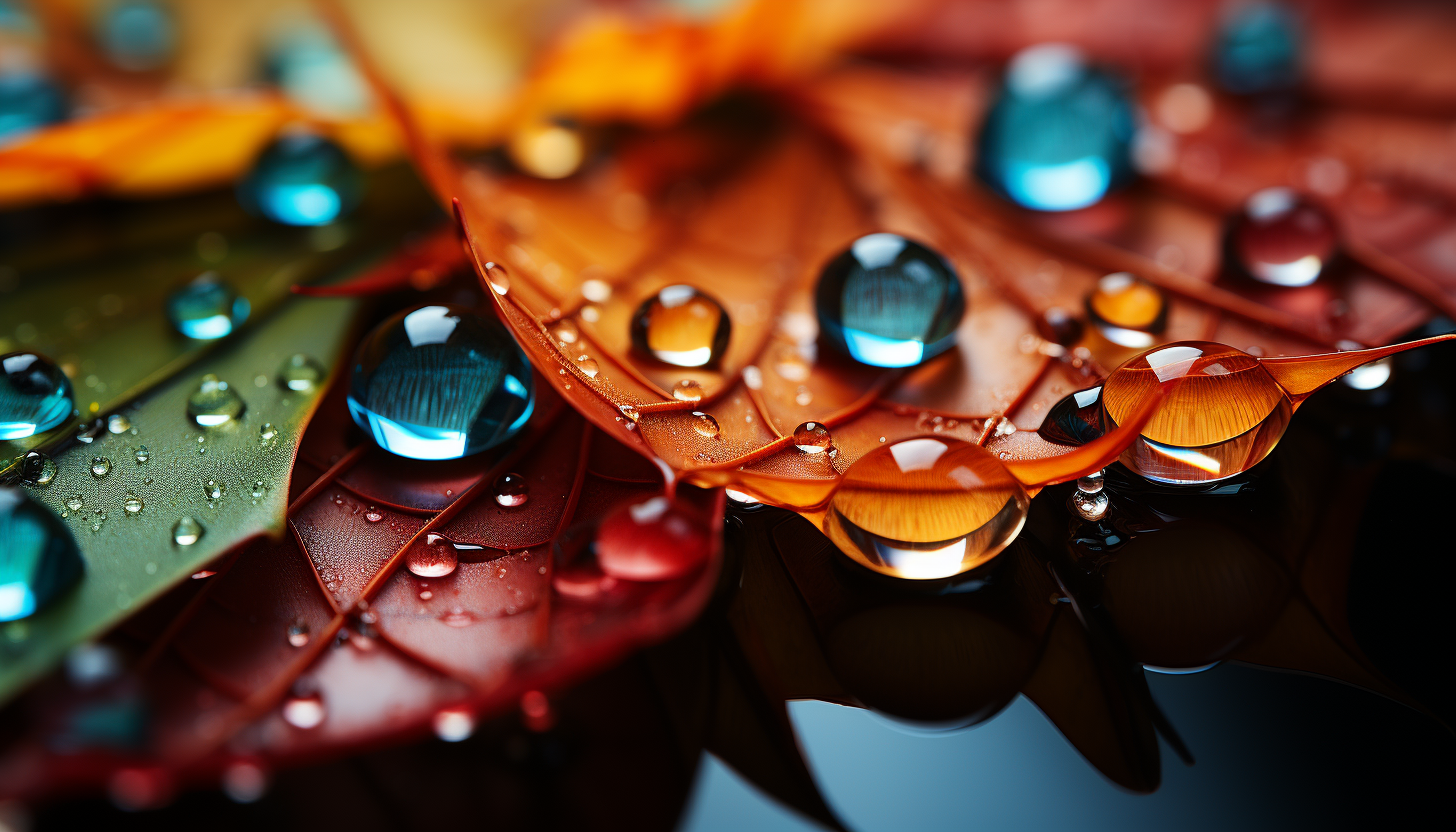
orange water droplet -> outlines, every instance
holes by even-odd
[[[631,335],[634,347],[646,355],[668,364],[681,367],[704,367],[716,363],[727,348],[731,327],[728,315],[716,300],[692,286],[679,284],[666,287],[642,303],[633,317]]]
[[[793,435],[793,441],[798,450],[807,454],[821,454],[831,449],[833,444],[832,436],[828,429],[820,423],[811,421],[800,424],[796,429]]]
[[[691,414],[693,429],[699,436],[710,439],[720,437],[720,427],[718,421],[711,415],[703,412],[695,411]]]
[[[679,401],[692,402],[700,401],[703,397],[703,389],[700,383],[691,379],[683,379],[676,383],[672,390],[673,397]]]
[[[486,279],[493,290],[499,295],[503,296],[509,293],[510,281],[506,268],[494,262],[487,262],[484,268]]]
[[[1166,325],[1167,301],[1162,291],[1151,284],[1126,272],[1120,272],[1102,277],[1086,301],[1088,317],[1104,338],[1117,345],[1133,348],[1145,348],[1153,344]]]

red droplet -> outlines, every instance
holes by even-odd
[[[174,784],[166,771],[155,768],[125,768],[117,771],[112,776],[108,785],[109,795],[116,806],[127,811],[135,811],[158,808],[168,803],[174,794]]]
[[[523,722],[529,730],[540,732],[548,730],[554,723],[554,714],[547,697],[538,690],[531,690],[523,694],[520,703]]]
[[[1229,253],[1249,276],[1266,283],[1284,286],[1303,286],[1317,280],[1335,256],[1338,246],[1338,230],[1332,217],[1320,206],[1285,188],[1269,188],[1252,195],[1230,229]]]
[[[601,570],[612,578],[640,581],[661,581],[679,577],[700,567],[707,559],[712,543],[712,538],[702,519],[695,513],[661,496],[643,502],[628,505],[609,515],[598,528],[595,543],[595,551]]]
[[[594,566],[575,566],[557,570],[552,577],[553,588],[560,594],[567,597],[579,599],[590,599],[609,591],[615,587],[617,582],[615,578],[606,575]]]

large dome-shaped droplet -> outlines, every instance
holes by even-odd
[[[1101,393],[1101,385],[1072,393],[1051,407],[1037,432],[1042,438],[1055,443],[1067,445],[1081,445],[1100,437],[1105,431],[1102,420]]]
[[[65,119],[68,108],[66,98],[59,87],[46,76],[27,70],[0,71],[0,143],[4,143],[23,134]]]
[[[1112,372],[1103,385],[1101,399],[1108,430],[1122,423],[1161,385],[1180,379],[1121,459],[1126,466],[1149,480],[1178,484],[1200,483],[1223,479],[1242,473],[1264,459],[1279,441],[1294,409],[1285,391],[1257,359],[1234,348],[1212,342],[1184,341],[1160,346],[1134,358]]]
[[[593,547],[601,570],[610,577],[638,581],[662,581],[682,576],[700,567],[711,553],[713,537],[703,519],[695,512],[664,497],[655,497],[639,503],[627,505],[607,516],[597,530]]]
[[[428,306],[394,316],[381,324],[362,342],[356,355],[347,402],[353,418],[384,450],[415,459],[453,459],[481,452],[511,438],[525,425],[534,407],[533,376],[522,352],[500,324],[458,307]]]
[[[316,226],[328,224],[353,210],[361,198],[363,187],[363,175],[346,153],[334,142],[313,133],[289,133],[279,137],[263,151],[238,187],[239,200],[247,207],[279,223],[298,226]]]
[[[726,312],[715,299],[689,285],[673,285],[664,288],[641,304],[632,320],[631,338],[636,349],[660,361],[680,367],[703,367],[715,364],[726,350],[731,332],[731,323]]]
[[[1165,329],[1168,305],[1166,296],[1159,288],[1129,273],[1119,272],[1102,277],[1085,301],[1089,320],[1103,337],[1114,344],[1131,348],[1145,348],[1152,345]]]
[[[824,265],[815,292],[816,311],[823,338],[861,363],[882,367],[914,366],[950,348],[966,307],[965,295],[955,270],[937,252],[915,241],[888,232],[863,236]]]
[[[171,294],[167,302],[168,316],[178,332],[190,338],[201,340],[213,340],[225,337],[245,322],[250,313],[250,302],[239,295],[214,272],[207,272]]]
[[[960,574],[988,562],[1016,537],[1025,521],[1030,501],[1025,489],[995,456],[976,444],[952,438],[914,438],[875,448],[851,465],[831,500],[824,531],[850,558],[880,573],[907,579],[940,579]]]
[[[20,439],[46,431],[65,422],[74,411],[71,382],[57,365],[44,356],[34,353],[13,353],[0,357],[0,440]]]
[[[977,177],[1012,201],[1034,210],[1059,211],[1078,209],[1097,203],[1108,191],[1123,184],[1132,174],[1130,149],[1135,127],[1134,108],[1122,84],[1115,78],[1088,66],[1075,48],[1059,44],[1046,44],[1021,51],[1009,64],[1002,87],[984,121],[977,140],[975,167]]]
[[[113,65],[127,71],[141,72],[159,69],[170,62],[176,51],[177,39],[177,25],[169,5],[151,0],[116,0],[102,6],[96,20],[95,28],[96,38],[102,52]]]
[[[203,376],[196,391],[189,396],[187,410],[189,416],[198,426],[206,428],[219,428],[239,418],[245,410],[245,404],[237,392],[226,382],[213,375],[209,374]]]
[[[1282,4],[1270,2],[1238,4],[1220,27],[1213,48],[1212,60],[1214,77],[1219,87],[1228,92],[1240,95],[1288,91],[1299,82],[1303,34],[1299,19],[1291,9]]]
[[[1339,235],[1334,219],[1324,209],[1287,188],[1277,187],[1260,190],[1247,200],[1242,211],[1231,222],[1225,237],[1224,255],[1237,271],[1260,282],[1287,287],[1305,286],[1314,282],[1324,273],[1338,251]]]
[[[83,565],[76,542],[68,529],[52,512],[19,490],[0,488],[0,553],[0,621],[9,621],[30,616],[72,586],[82,574]]]

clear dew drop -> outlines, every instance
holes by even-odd
[[[1073,493],[1070,498],[1071,505],[1080,517],[1088,521],[1096,521],[1102,519],[1107,513],[1110,503],[1109,495],[1104,491],[1099,491],[1092,493],[1079,490]]]
[[[502,296],[507,295],[510,289],[510,280],[507,270],[502,266],[494,262],[487,262],[484,268],[486,279],[493,291]]]
[[[599,372],[599,367],[598,363],[588,355],[583,354],[576,358],[576,363],[579,369],[589,378],[596,378]]]
[[[1077,479],[1077,489],[1082,492],[1089,494],[1095,494],[1101,492],[1104,487],[1104,472],[1100,470]]]
[[[137,448],[134,454],[135,461],[139,464],[147,464],[152,456],[147,446],[144,445]]]
[[[21,439],[49,430],[65,422],[73,411],[72,384],[63,371],[49,359],[35,353],[14,353],[0,356],[0,440]]]
[[[797,449],[804,453],[813,455],[824,453],[832,448],[833,444],[832,436],[829,430],[820,423],[809,421],[801,424],[796,428],[792,438]]]
[[[224,483],[213,480],[207,480],[203,485],[203,492],[205,497],[210,501],[215,501],[223,497],[226,492],[226,487]]]
[[[66,500],[65,504],[68,509],[73,512],[81,510],[84,506],[84,500],[79,494]]]
[[[634,347],[642,353],[659,361],[679,367],[703,367],[715,364],[726,350],[731,332],[731,323],[726,312],[718,301],[692,286],[680,284],[666,287],[643,302],[634,314],[631,325],[631,336]]]
[[[289,644],[294,647],[304,647],[310,642],[311,636],[310,626],[302,620],[298,620],[287,628],[286,638]]]
[[[134,515],[140,513],[144,507],[144,503],[142,499],[134,494],[129,494],[125,499],[123,505],[125,511],[129,514]]]
[[[251,488],[250,494],[254,498],[260,498],[264,496],[266,492],[266,484],[261,480],[255,480]]]
[[[284,361],[277,371],[277,379],[280,386],[288,391],[308,393],[318,389],[327,376],[327,371],[318,361],[302,353],[293,355]]]
[[[115,435],[129,431],[132,427],[130,420],[127,416],[117,413],[108,417],[107,422],[107,428],[110,433]]]
[[[494,485],[494,493],[496,502],[503,507],[517,507],[525,504],[529,497],[529,486],[524,477],[515,473],[507,473],[498,478]]]
[[[92,459],[89,470],[94,478],[99,479],[105,478],[110,473],[112,466],[111,461],[105,457],[97,456]]]
[[[189,516],[183,516],[175,523],[172,531],[174,543],[181,546],[189,546],[195,544],[204,534],[203,526],[196,520]]]
[[[31,451],[26,454],[21,463],[21,480],[27,484],[44,487],[53,482],[58,472],[55,462],[46,454],[36,451]]]
[[[272,440],[277,437],[278,431],[272,423],[265,422],[260,426],[259,433],[260,440],[266,442]]]
[[[714,439],[720,437],[720,427],[718,421],[710,414],[695,410],[691,415],[693,431],[703,438]]]
[[[672,391],[673,397],[679,401],[692,402],[700,401],[703,397],[704,392],[700,383],[692,379],[683,379],[674,384]]]
[[[175,329],[184,336],[197,340],[216,340],[227,336],[248,319],[251,310],[249,301],[238,294],[214,272],[207,272],[171,294],[167,302],[168,315]]]
[[[305,730],[315,728],[323,722],[326,714],[322,697],[316,691],[306,693],[293,693],[282,705],[282,717],[286,722],[296,728]]]
[[[188,397],[187,411],[189,416],[195,424],[205,428],[214,428],[222,426],[240,417],[245,409],[244,402],[235,390],[225,381],[220,380],[216,375],[209,374],[203,376],[197,390]]]

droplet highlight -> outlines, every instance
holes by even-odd
[[[215,272],[207,272],[171,294],[167,302],[167,313],[175,329],[186,337],[198,340],[214,340],[226,337],[247,320],[251,310],[250,301],[240,296]]]
[[[331,140],[311,132],[292,132],[278,137],[258,157],[250,171],[238,184],[238,199],[246,208],[276,222],[296,226],[320,226],[329,224],[352,211],[362,199],[364,180],[361,172],[343,149]]]
[[[194,544],[204,535],[204,530],[201,524],[190,516],[184,516],[175,523],[172,531],[174,543],[181,546],[189,546]]]
[[[187,411],[189,416],[195,424],[205,428],[217,428],[239,418],[245,409],[245,404],[237,392],[225,381],[220,380],[217,376],[209,374],[203,376],[197,390],[188,397]]]
[[[641,304],[632,319],[631,336],[634,347],[642,353],[664,363],[680,367],[706,367],[714,365],[720,360],[728,345],[731,333],[731,322],[726,312],[717,300],[691,286],[679,284],[665,287]]]
[[[313,392],[321,386],[327,375],[326,369],[316,360],[304,354],[295,354],[284,361],[277,373],[278,382],[281,387],[289,391],[305,393]]]
[[[23,439],[59,426],[70,417],[74,409],[72,385],[62,370],[51,360],[37,353],[19,352],[0,356],[0,440]]]
[[[494,493],[496,502],[503,507],[511,508],[518,507],[525,504],[529,497],[529,486],[524,477],[514,473],[507,473],[498,478],[494,485]]]

